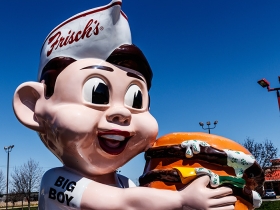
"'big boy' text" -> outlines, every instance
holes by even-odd
[[[75,190],[76,183],[75,181],[71,181],[68,179],[63,178],[65,177],[59,176],[54,184],[54,186],[59,187],[65,191],[58,191],[55,189],[51,187],[49,191],[49,198],[55,200],[56,200],[61,203],[66,203],[67,206],[69,206],[70,202],[74,197],[67,194],[67,192],[73,192],[74,188]]]

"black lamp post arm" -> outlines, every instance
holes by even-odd
[[[218,122],[219,121],[215,121],[214,124],[214,126],[212,127],[210,127],[210,123],[208,120],[207,124],[207,128],[204,128],[204,123],[200,122],[199,125],[203,128],[201,129],[208,130],[209,135],[210,134],[210,130],[215,128]]]
[[[210,127],[209,124],[207,128],[204,128],[203,126],[201,127],[205,130],[208,130],[209,135],[210,133],[210,129],[214,129],[216,127],[216,123],[214,126],[215,127]]]

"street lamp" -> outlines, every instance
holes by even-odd
[[[270,88],[270,83],[264,78],[256,82],[258,83],[258,84],[264,88],[267,88],[268,92],[272,91],[276,91],[277,98],[278,102],[278,107],[280,111],[280,95],[279,93],[280,87],[278,88]],[[280,84],[280,76],[278,76],[278,80]]]
[[[218,122],[217,120],[215,121],[214,121],[213,125],[214,123],[214,127],[210,127],[211,124],[210,121],[206,122],[206,125],[209,127],[205,128],[203,127],[204,125],[204,123],[203,122],[199,122],[199,124],[202,128],[202,129],[207,130],[208,130],[209,135],[210,133],[210,129],[214,129],[216,126]]]
[[[8,184],[9,178],[8,180],[9,176],[9,154],[12,150],[14,146],[15,145],[11,145],[7,147],[4,147],[4,149],[7,153],[8,156],[7,161],[7,176],[6,191],[6,210],[8,209]]]

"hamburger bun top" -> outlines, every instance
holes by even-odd
[[[234,141],[227,138],[211,134],[209,134],[201,132],[179,132],[175,133],[171,133],[159,138],[153,145],[152,148],[163,146],[173,145],[180,144],[185,141],[190,140],[198,140],[203,141],[207,143],[211,146],[220,150],[227,149],[238,151],[240,151],[248,155],[252,155],[251,154],[248,150],[238,143]]]

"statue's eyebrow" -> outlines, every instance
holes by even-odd
[[[145,82],[143,79],[144,78],[142,78],[136,74],[135,74],[131,72],[127,72],[127,76],[136,78]]]
[[[88,66],[80,69],[80,70],[89,69],[97,69],[104,70],[112,72],[115,70],[112,68],[107,66],[97,65],[90,65],[92,66]]]
[[[112,72],[115,70],[112,68],[107,66],[97,65],[92,65],[90,66],[84,67],[79,70],[90,69],[97,69],[104,70]],[[139,76],[138,75],[131,72],[127,72],[127,76],[136,78],[145,82],[144,79]]]

